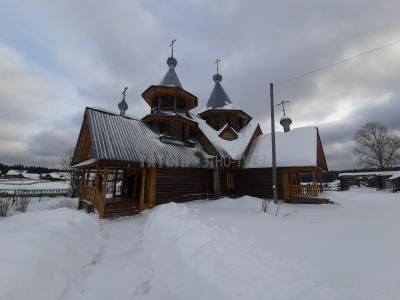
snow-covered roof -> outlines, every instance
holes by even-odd
[[[24,177],[28,178],[29,179],[40,179],[40,174],[36,173],[29,173],[25,171],[26,172],[23,172]]]
[[[238,138],[234,140],[226,140],[218,136],[224,128],[218,131],[209,126],[206,121],[202,119],[196,114],[191,114],[191,117],[197,122],[200,129],[213,145],[220,154],[225,157],[229,157],[235,160],[240,160],[250,142],[252,137],[258,126],[258,123],[252,120],[238,132]]]
[[[230,103],[220,107],[210,107],[208,106],[205,108],[197,110],[196,111],[197,114],[200,114],[209,110],[229,110],[240,110],[245,111],[240,107],[231,103]]]
[[[87,108],[87,117],[89,124],[90,133],[93,150],[93,158],[99,160],[107,160],[132,162],[163,165],[169,167],[179,166],[184,167],[210,168],[209,160],[210,156],[204,150],[198,142],[192,147],[165,143],[160,140],[160,135],[151,130],[145,123],[139,120],[122,117],[118,115],[89,108]]]
[[[339,177],[346,176],[391,176],[398,172],[395,171],[378,171],[374,172],[363,172],[345,173],[341,173],[338,175]]]
[[[12,176],[17,176],[23,173],[22,172],[21,170],[8,170],[7,174],[5,175]]]
[[[400,178],[400,171],[397,171],[388,179],[392,180]]]
[[[72,167],[76,168],[74,167],[80,167],[90,165],[98,161],[94,158],[90,158],[86,160],[72,166]]]
[[[68,173],[64,172],[52,172],[48,174],[53,178],[58,179],[66,179],[68,177]]]
[[[303,127],[301,128],[297,128],[285,133],[281,132],[276,132],[276,159],[277,167],[306,167],[317,166],[317,127]],[[259,168],[272,167],[271,134],[264,134],[255,139],[251,147],[245,162],[245,168]]]

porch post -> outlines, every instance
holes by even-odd
[[[146,174],[146,168],[143,168],[142,172],[141,183],[140,201],[139,209],[141,212],[144,208],[145,194]]]
[[[104,218],[105,208],[105,201],[107,192],[108,184],[108,167],[105,167],[104,170],[104,176],[102,186],[102,192],[98,202],[99,202],[98,213],[99,211],[99,218],[102,219]]]
[[[84,185],[84,181],[85,175],[84,170],[83,172],[79,178],[79,200],[83,199],[82,198],[82,196]]]
[[[97,189],[99,178],[99,167],[97,162],[96,167],[96,173],[95,182],[95,186]]]
[[[292,195],[291,194],[291,188],[289,185],[289,175],[288,170],[284,169],[282,169],[281,174],[283,189],[283,197],[285,201],[289,202]]]
[[[146,199],[146,204],[149,208],[150,207],[154,206],[155,202],[156,194],[156,168],[154,167],[150,167],[147,176],[147,180]]]
[[[217,199],[218,198],[220,197],[220,182],[219,173],[219,169],[217,166],[216,169],[215,168],[213,176],[214,178],[214,193]]]
[[[89,182],[90,170],[90,169],[86,169],[86,173],[87,171],[86,176],[86,184],[87,186]]]

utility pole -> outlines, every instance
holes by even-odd
[[[274,107],[275,109],[274,100],[273,87],[273,83],[270,83],[270,100],[271,120],[271,135],[272,155],[272,169],[273,175],[273,199],[275,204],[279,203],[278,202],[277,195],[277,189],[276,168],[276,155],[275,134],[275,128]]]

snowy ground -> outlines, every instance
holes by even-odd
[[[325,196],[338,203],[333,205],[282,205],[277,217],[272,216],[276,208],[271,204],[267,215],[260,212],[261,200],[249,197],[164,205],[138,216],[100,222],[94,217],[67,208],[33,211],[44,207],[31,208],[32,212],[0,220],[0,299],[159,299],[368,299],[400,299],[400,293],[400,240],[398,232],[400,225],[400,195],[366,189],[356,189],[345,192],[328,192]]]

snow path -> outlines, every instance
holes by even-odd
[[[262,299],[291,300],[297,299],[318,300],[355,300],[376,299],[395,300],[400,299],[400,240],[398,232],[400,225],[400,195],[361,188],[343,192],[330,192],[324,195],[337,203],[333,205],[304,205],[282,204],[278,217],[274,217],[275,207],[270,203],[270,214],[261,214],[261,200],[253,197],[234,199],[227,198],[214,201],[201,200],[179,204],[172,203],[159,206],[141,215],[113,220],[98,221],[94,216],[67,209],[42,211],[33,211],[42,207],[31,206],[33,212],[1,220],[0,235],[9,247],[0,248],[5,253],[0,258],[0,266],[6,266],[8,271],[3,273],[5,279],[16,278],[24,274],[25,289],[17,288],[18,281],[13,279],[14,288],[10,289],[0,285],[0,289],[8,293],[5,299],[88,300],[130,300],[134,299],[145,300]],[[30,253],[26,264],[18,257],[24,257],[26,251]],[[24,237],[34,234],[36,242]],[[61,280],[55,282],[52,273],[56,274]],[[54,246],[54,250],[41,251]],[[19,259],[10,262],[14,256]],[[22,293],[31,297],[21,297]],[[40,264],[34,264],[40,258]]]
[[[143,230],[146,216],[137,216],[113,220],[106,220],[101,223],[101,229],[102,241],[98,253],[94,255],[93,263],[82,270],[80,276],[76,278],[64,292],[58,300],[79,299],[94,299],[98,300],[119,299],[142,299],[150,289],[151,283],[150,279],[152,271],[148,257],[143,247]]]

